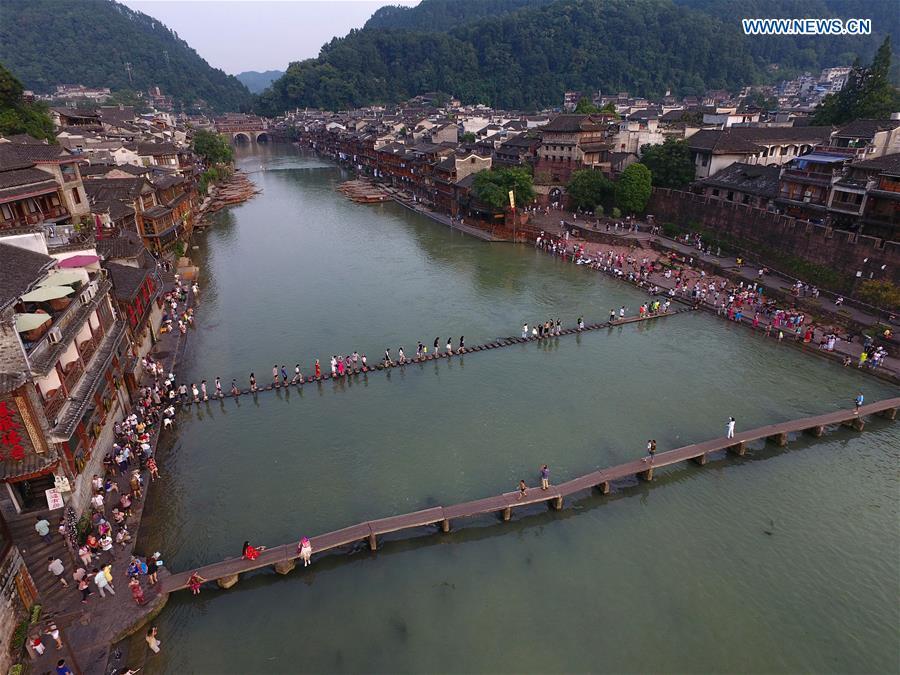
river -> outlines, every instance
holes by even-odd
[[[898,471],[900,427],[877,419],[862,433],[836,429],[817,441],[800,438],[783,450],[756,445],[746,457],[661,470],[652,484],[621,485],[608,496],[586,496],[557,513],[535,507],[504,523],[488,517],[473,520],[448,535],[430,535],[322,558],[285,576],[250,574],[228,592],[207,586],[199,597],[176,593],[158,620],[163,653],[148,659],[146,671],[177,673],[396,672],[897,672],[900,649],[900,553]],[[664,450],[722,434],[729,414],[738,418],[738,430],[849,406],[860,387],[869,401],[897,394],[885,384],[783,346],[704,313],[688,313],[653,322],[506,348],[354,379],[204,405],[178,418],[178,437],[160,449],[161,472],[142,531],[141,549],[160,549],[169,568],[179,570],[239,554],[243,539],[274,546],[369,519],[496,494],[535,477],[545,461],[558,481],[639,456],[650,437]],[[519,245],[483,243],[392,204],[354,205],[333,188],[348,176],[337,167],[286,145],[239,151],[239,163],[263,191],[246,204],[221,212],[191,253],[202,269],[200,304],[180,375],[185,382],[236,378],[245,387],[250,370],[267,383],[274,363],[311,374],[313,361],[358,350],[375,362],[387,347],[414,352],[416,342],[465,335],[468,345],[519,332],[522,323],[554,318],[604,321],[612,307],[636,308],[645,297],[634,288]]]

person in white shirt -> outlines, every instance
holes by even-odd
[[[735,418],[730,416],[727,423],[726,436],[728,438],[733,438],[735,434]]]

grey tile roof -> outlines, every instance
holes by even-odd
[[[103,267],[108,270],[113,284],[113,294],[116,298],[127,301],[133,299],[148,276],[154,273],[151,270],[113,262],[103,263]]]
[[[47,271],[56,265],[56,259],[46,255],[7,244],[0,243],[0,259],[3,271],[0,275],[0,311],[17,301],[20,296],[28,291],[40,280],[46,275]]]
[[[877,170],[897,175],[900,171],[900,153],[894,153],[876,158],[857,162],[851,165],[851,168],[857,168],[867,170]]]
[[[735,162],[711,176],[702,180],[700,184],[735,190],[741,192],[774,199],[778,194],[778,184],[781,167],[777,165],[764,166]]]

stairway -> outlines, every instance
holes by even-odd
[[[52,511],[43,510],[24,514],[8,521],[8,525],[13,541],[18,548],[34,581],[39,594],[39,602],[45,606],[51,606],[56,609],[66,608],[81,599],[72,575],[75,569],[72,555],[69,551],[62,536],[57,530],[63,510]],[[48,569],[48,556],[58,557],[63,563],[65,571],[63,576],[70,585],[66,589]],[[48,519],[52,539],[50,543],[45,542],[35,531],[34,526],[39,516]]]

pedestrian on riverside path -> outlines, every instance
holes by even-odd
[[[49,634],[56,644],[57,650],[63,650],[63,644],[61,640],[59,629],[55,623],[50,623],[48,627],[45,632],[48,636]]]
[[[65,659],[59,659],[56,666],[56,671],[57,675],[73,675],[72,671],[68,667],[66,664]]]
[[[727,424],[726,433],[726,437],[730,439],[734,437],[735,431],[735,417],[729,417]]]
[[[258,390],[255,375],[252,371],[249,376],[249,380],[250,388],[251,392],[255,392]]]
[[[146,600],[138,578],[132,578],[129,582],[129,587],[133,598],[138,606],[145,604]]]
[[[54,556],[48,556],[48,571],[52,573],[60,582],[64,588],[68,588],[68,583],[64,577],[64,567],[62,562],[58,557],[54,559]]]
[[[190,576],[187,583],[193,595],[199,595],[202,583],[206,582],[206,579],[201,576],[196,570]]]
[[[108,574],[107,571],[111,569],[111,565],[106,564],[101,571],[94,567],[94,582],[98,587],[101,597],[104,597],[104,589],[113,595],[115,595],[115,590],[111,582],[111,571]]]
[[[155,585],[158,581],[158,573],[160,565],[159,557],[159,553],[155,553],[146,559],[148,585]]]
[[[304,563],[304,567],[307,567],[310,563],[312,551],[312,547],[309,538],[304,536],[301,539],[298,545],[298,554]]]
[[[520,500],[527,496],[527,486],[524,480],[520,480],[518,487],[519,494],[517,498]]]
[[[862,392],[859,392],[854,402],[855,405],[854,414],[858,415],[860,407],[864,404],[864,397]]]
[[[92,593],[90,586],[88,575],[84,575],[78,582],[77,588],[81,593],[82,597],[81,602],[83,604],[87,604],[88,598]]]
[[[31,640],[31,646],[33,650],[38,656],[42,656],[44,654],[45,648],[39,635],[34,635]]]
[[[52,543],[52,538],[50,534],[50,525],[46,518],[38,517],[36,520],[35,529],[38,534],[46,543]]]
[[[541,484],[541,490],[549,490],[549,470],[548,465],[544,464],[541,468],[540,472]]]

